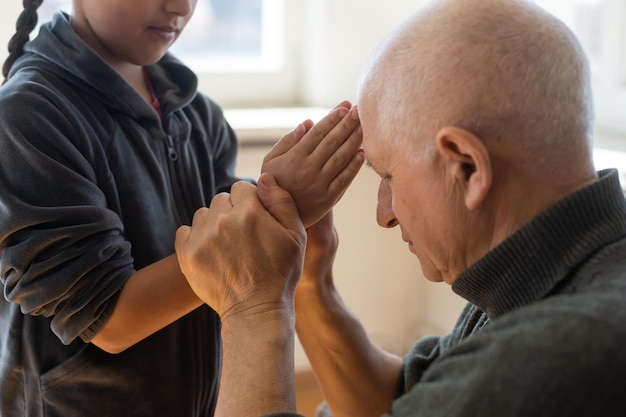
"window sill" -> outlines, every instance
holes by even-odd
[[[330,109],[318,107],[287,107],[283,108],[261,108],[239,109],[225,109],[224,114],[229,123],[236,133],[242,147],[249,146],[255,146],[272,145],[284,135],[292,130],[300,123],[307,119],[310,119],[316,122],[326,115]]]

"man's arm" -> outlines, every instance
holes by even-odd
[[[295,300],[297,333],[311,364],[324,396],[334,416],[378,416],[390,412],[402,368],[402,359],[382,350],[371,341],[361,323],[351,314],[343,303],[333,283],[332,266],[337,246],[337,236],[332,223],[332,212],[316,225],[308,229],[308,236],[303,275],[297,287]]]
[[[224,352],[219,396],[215,416],[254,417],[277,412],[296,414],[296,405],[294,367],[294,312],[287,309],[266,312],[224,320],[222,324],[222,338]]]
[[[229,194],[223,193],[213,199],[211,206],[197,211],[191,227],[183,226],[177,231],[176,250],[181,268],[194,292],[217,312],[222,322],[222,338],[224,350],[220,388],[215,416],[250,417],[273,413],[295,413],[294,336],[294,290],[302,271],[303,255],[306,243],[306,234],[291,196],[277,185],[269,174],[260,177],[259,192],[249,183],[236,183]],[[261,195],[265,199],[262,205],[259,199]]]

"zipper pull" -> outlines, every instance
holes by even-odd
[[[171,161],[175,161],[178,159],[178,155],[175,149],[173,139],[171,135],[166,135],[165,139],[168,152],[168,157]]]

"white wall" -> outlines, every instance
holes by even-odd
[[[304,16],[308,16],[305,27],[307,31],[304,48],[309,57],[304,64],[302,86],[302,100],[305,105],[330,106],[344,98],[354,100],[357,81],[362,67],[372,51],[382,38],[401,22],[415,12],[423,0],[395,0],[391,1],[369,0],[306,0],[307,7]]]
[[[7,47],[10,37],[15,33],[15,29],[17,17],[22,10],[22,2],[18,1],[4,1],[0,7],[0,63],[4,63],[5,58],[8,54]]]
[[[219,102],[230,107],[240,107],[276,105],[322,106],[331,107],[345,98],[355,102],[357,81],[361,69],[368,56],[383,36],[414,12],[424,0],[395,0],[388,2],[377,0],[285,0],[286,12],[285,67],[276,78],[270,75],[250,76],[239,74],[234,78],[221,74],[200,75],[200,88]]]

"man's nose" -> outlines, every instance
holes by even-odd
[[[376,211],[377,222],[381,227],[388,228],[392,228],[398,225],[398,222],[393,211],[392,204],[392,193],[389,184],[385,180],[381,180],[378,191],[377,212]]]

